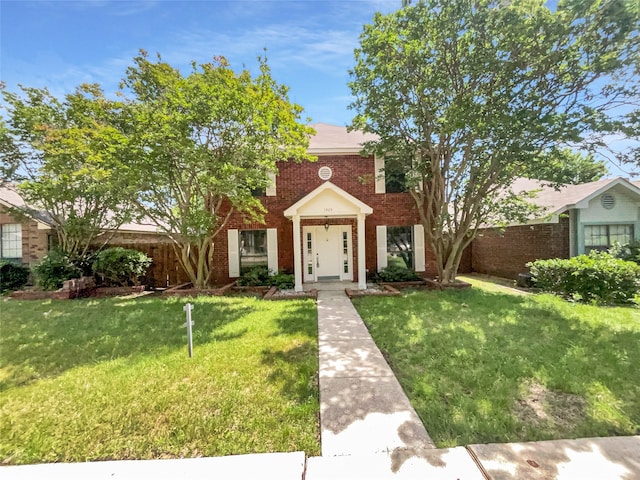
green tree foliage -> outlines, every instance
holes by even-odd
[[[287,87],[274,82],[265,59],[260,59],[260,73],[254,77],[246,70],[236,73],[222,57],[203,65],[192,64],[192,70],[186,76],[160,58],[155,62],[150,61],[145,52],[141,52],[127,72],[123,85],[130,97],[131,153],[134,184],[138,192],[135,200],[139,210],[171,238],[181,263],[194,286],[199,289],[208,285],[214,270],[214,249],[216,236],[221,232],[233,212],[240,212],[250,219],[260,221],[265,209],[251,191],[268,187],[269,173],[276,173],[276,161],[310,159],[305,152],[312,130],[299,122],[303,108],[288,101]]]
[[[112,247],[101,250],[96,256],[92,264],[92,269],[94,273],[111,283],[117,286],[139,285],[141,277],[145,275],[153,260],[142,252],[136,250],[119,247]]]
[[[0,125],[0,143],[4,173],[17,183],[17,189],[28,206],[44,214],[55,228],[58,244],[74,261],[82,261],[88,254],[90,244],[97,242],[105,230],[116,230],[129,216],[127,193],[125,145],[126,138],[118,122],[120,115],[120,104],[105,98],[97,85],[83,85],[60,101],[45,89],[21,87],[21,94],[2,91],[8,117]],[[104,236],[103,244],[109,236]]]
[[[434,249],[440,282],[454,281],[464,248],[469,245],[482,225],[516,221],[525,213],[521,196],[506,193],[516,177],[538,177],[549,157],[540,154],[566,144],[587,150],[601,146],[604,132],[631,133],[627,115],[613,117],[629,99],[638,98],[637,66],[638,38],[636,18],[623,0],[560,1],[553,13],[539,0],[516,0],[498,3],[487,0],[425,0],[386,15],[377,14],[361,35],[350,87],[355,99],[351,106],[356,112],[352,127],[377,134],[380,140],[368,143],[366,150],[384,154],[403,165],[408,186],[418,208],[428,244]]]
[[[539,169],[536,173],[536,179],[549,181],[554,183],[563,184],[578,184],[596,181],[602,179],[608,172],[605,162],[601,160],[597,160],[592,154],[584,155],[567,148],[554,152],[548,152],[544,154],[547,157],[542,159]]]

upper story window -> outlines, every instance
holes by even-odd
[[[0,258],[7,259],[22,259],[22,233],[21,224],[4,224],[0,226]]]
[[[585,253],[589,253],[592,249],[602,251],[607,250],[615,243],[622,245],[632,242],[634,237],[634,230],[632,224],[623,224],[619,225],[587,225],[584,227],[585,245]]]
[[[267,230],[245,230],[239,232],[240,262],[240,273],[242,274],[254,267],[263,266],[268,267],[267,244]]]
[[[391,159],[386,159],[385,162],[384,172],[385,178],[385,189],[386,193],[400,193],[408,191],[406,187],[405,173],[401,165]]]

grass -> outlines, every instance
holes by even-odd
[[[475,285],[469,290],[439,292],[417,291],[398,297],[365,297],[353,301],[379,347],[384,353],[428,431],[440,448],[476,443],[526,441],[565,438],[640,434],[640,310],[632,308],[610,308],[573,304],[549,295],[523,295],[479,279],[467,279]]]
[[[0,463],[13,464],[45,462],[186,457],[303,450],[310,455],[319,455],[317,364],[317,315],[313,301],[268,302],[252,298],[203,297],[189,300],[194,304],[194,358],[187,358],[184,299],[141,298],[34,302],[0,299]]]

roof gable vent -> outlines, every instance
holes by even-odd
[[[319,177],[323,180],[329,180],[332,176],[332,172],[331,168],[327,166],[324,166],[319,169],[318,173]]]
[[[601,204],[604,209],[610,210],[614,208],[615,204],[615,197],[611,194],[608,193],[601,196]]]

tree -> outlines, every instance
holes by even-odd
[[[356,100],[350,106],[356,113],[351,127],[377,134],[380,139],[366,144],[366,151],[382,154],[403,166],[408,189],[415,201],[428,245],[434,250],[440,283],[453,282],[464,250],[472,241],[481,227],[519,220],[528,212],[528,202],[517,192],[509,193],[509,187],[518,176],[536,177],[548,167],[549,157],[540,154],[566,144],[580,145],[593,140],[594,130],[621,127],[622,118],[613,119],[616,107],[637,96],[639,83],[632,73],[638,54],[637,25],[623,0],[560,1],[553,13],[539,0],[516,0],[496,3],[488,0],[425,0],[386,15],[376,14],[371,25],[364,25],[349,86]]]
[[[536,174],[536,179],[549,181],[554,183],[563,184],[578,184],[596,181],[601,179],[609,172],[604,161],[596,159],[593,154],[584,155],[567,148],[556,151],[546,152],[542,155],[547,157],[541,159],[541,164]]]
[[[114,232],[129,216],[126,189],[126,162],[124,157],[126,138],[116,119],[120,117],[120,104],[105,98],[98,85],[83,85],[60,100],[49,93],[47,89],[21,87],[21,94],[3,91],[2,95],[7,109],[7,117],[0,126],[0,142],[4,173],[17,184],[17,189],[28,206],[43,212],[54,227],[59,245],[73,260],[84,260],[96,243],[107,243],[109,231]],[[30,213],[14,210],[13,214]]]
[[[194,63],[187,77],[159,58],[155,63],[150,61],[145,52],[141,52],[127,72],[123,85],[132,95],[129,104],[131,131],[131,155],[137,193],[134,199],[139,210],[171,238],[177,255],[187,275],[196,289],[208,286],[215,270],[214,253],[215,240],[235,211],[253,220],[262,221],[264,207],[251,192],[268,187],[269,173],[276,172],[276,161],[291,159],[311,159],[306,153],[309,137],[313,130],[299,123],[302,108],[288,101],[287,87],[278,84],[272,79],[266,60],[260,60],[260,73],[253,78],[248,71],[234,72],[223,57],[199,66]]]

